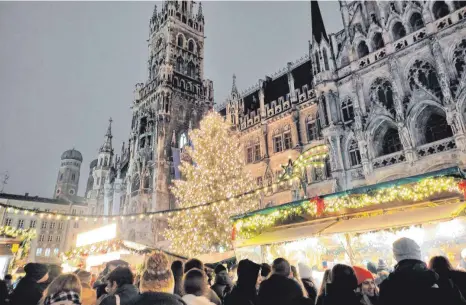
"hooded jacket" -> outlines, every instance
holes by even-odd
[[[145,292],[141,294],[140,294],[138,298],[135,303],[135,305],[187,305],[185,301],[184,301],[177,295],[167,293],[155,292]]]
[[[217,274],[216,275],[215,279],[215,283],[211,288],[217,295],[220,299],[221,300],[223,301],[225,295],[229,293],[231,290],[233,285],[231,281],[227,272],[228,271],[222,271]]]
[[[133,285],[129,284],[125,284],[120,287],[118,287],[116,291],[114,295],[108,295],[98,304],[101,305],[116,305],[116,299],[115,295],[118,295],[120,299],[120,305],[133,305],[137,299],[138,299],[139,295],[137,288]]]
[[[236,284],[230,293],[226,295],[224,301],[224,305],[258,305],[256,289],[256,284],[259,273],[261,266],[249,260],[243,260],[239,262],[237,274],[238,274],[238,279]]]
[[[187,294],[182,297],[182,300],[188,305],[215,305],[209,299],[204,296],[198,296],[191,294]]]
[[[379,304],[384,305],[393,305],[391,304],[404,305],[420,304],[427,305],[436,305],[443,304],[447,305],[464,304],[464,300],[458,290],[453,287],[449,287],[447,283],[438,283],[438,276],[435,272],[428,270],[426,264],[421,261],[408,259],[399,262],[394,271],[381,284],[380,289]]]

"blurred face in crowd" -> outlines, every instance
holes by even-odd
[[[366,295],[372,297],[375,295],[376,287],[374,280],[370,279],[366,279],[361,285],[361,291],[363,295]]]
[[[114,295],[118,287],[116,282],[113,282],[107,281],[106,292],[110,295]]]

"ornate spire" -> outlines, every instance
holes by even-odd
[[[239,95],[238,90],[236,84],[236,76],[237,75],[233,74],[233,80],[231,94],[232,97],[238,97]]]
[[[204,21],[204,18],[202,8],[202,4],[200,1],[199,3],[197,16],[197,20],[200,21]]]
[[[111,117],[109,120],[109,125],[107,131],[105,135],[105,141],[103,145],[101,147],[99,151],[100,152],[106,152],[113,153],[112,144],[112,138],[113,138],[111,130],[111,125],[113,121]]]
[[[150,21],[152,22],[150,23],[155,23],[155,22],[157,19],[157,5],[154,5],[154,9],[153,14]]]
[[[312,31],[313,37],[319,45],[323,37],[328,43],[329,40],[327,36],[323,20],[319,6],[318,1],[316,0],[311,0],[311,15]]]

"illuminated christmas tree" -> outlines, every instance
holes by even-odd
[[[165,235],[171,242],[172,251],[192,257],[198,254],[227,251],[232,249],[232,226],[229,217],[259,208],[258,196],[253,194],[246,196],[237,197],[254,189],[256,185],[253,179],[244,167],[243,149],[240,143],[238,133],[233,131],[218,113],[211,112],[200,123],[200,128],[192,131],[189,135],[192,145],[184,148],[191,162],[182,162],[179,168],[183,179],[175,181],[172,190],[177,200],[178,208],[205,205],[201,207],[184,211],[169,218],[169,228],[165,231]],[[209,205],[204,204],[214,202]]]

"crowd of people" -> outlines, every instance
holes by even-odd
[[[25,277],[20,280],[14,289],[9,274],[0,284],[0,304],[19,305],[289,305],[412,305],[416,304],[429,305],[453,305],[466,304],[466,272],[454,269],[446,257],[441,256],[433,257],[428,265],[422,261],[420,247],[410,238],[401,238],[393,243],[393,254],[398,264],[391,271],[381,259],[377,267],[373,265],[363,267],[338,264],[325,271],[324,278],[319,288],[312,277],[312,269],[302,263],[292,266],[285,258],[276,258],[271,265],[254,263],[246,258],[229,269],[225,266],[220,264],[215,267],[213,276],[199,259],[191,259],[185,262],[177,261],[171,262],[163,252],[154,252],[147,258],[142,274],[134,275],[126,262],[121,260],[109,262],[98,278],[93,278],[92,274],[84,270],[78,270],[69,274],[62,274],[59,268],[49,268],[43,264],[30,263],[25,266]]]

